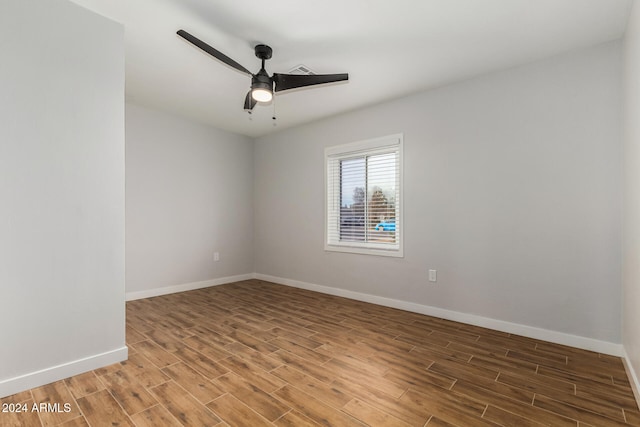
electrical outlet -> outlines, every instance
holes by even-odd
[[[437,270],[431,269],[430,269],[428,273],[429,281],[432,282],[436,282],[437,280]]]
[[[214,261],[216,262],[220,261],[220,256],[219,252],[214,252]]]

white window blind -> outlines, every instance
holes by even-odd
[[[325,152],[326,176],[326,214],[325,249],[329,250],[391,256],[402,256],[402,243],[401,239],[402,219],[401,213],[402,197],[402,134],[328,148]]]

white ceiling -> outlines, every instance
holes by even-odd
[[[525,63],[574,49],[616,39],[622,36],[632,0],[329,0],[313,3],[296,0],[72,0],[78,4],[124,24],[126,49],[126,99],[131,102],[171,112],[233,132],[255,137],[277,130],[446,84],[476,75]],[[350,82],[333,84],[279,93],[275,99],[277,126],[272,123],[273,105],[257,105],[251,117],[242,109],[251,78],[223,64],[194,47],[175,34],[178,29],[185,29],[256,73],[260,67],[259,59],[254,56],[253,46],[259,42],[273,47],[273,58],[267,62],[266,71],[284,73],[302,63],[317,73],[349,72]]]

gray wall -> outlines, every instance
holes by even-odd
[[[445,309],[613,343],[621,343],[621,130],[620,43],[614,42],[496,73],[257,139],[254,152],[255,170],[255,272],[267,275]],[[405,255],[403,259],[323,252],[323,147],[396,133],[404,133],[404,192]],[[427,282],[427,269],[438,269],[438,283]]]
[[[635,2],[629,19],[625,41],[625,56],[624,81],[625,103],[624,145],[625,171],[624,183],[625,187],[624,198],[624,246],[623,293],[624,307],[623,330],[623,343],[632,368],[636,396],[640,396],[637,389],[638,383],[637,373],[640,372],[640,120],[640,53],[640,4]]]
[[[124,296],[124,49],[123,27],[64,0],[0,1],[0,202],[0,339],[0,396],[49,382],[126,358]]]
[[[162,288],[251,273],[253,269],[253,144],[249,138],[225,132],[163,113],[127,103],[126,110],[126,272],[127,294],[145,295],[144,291],[154,290],[150,295],[162,293]],[[220,262],[214,262],[215,251],[220,252]]]

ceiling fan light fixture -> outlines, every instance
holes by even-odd
[[[265,103],[271,101],[273,97],[273,84],[271,79],[263,67],[257,74],[253,76],[252,80],[251,89],[251,95],[253,99],[257,102],[261,102]]]
[[[252,89],[251,95],[254,100],[258,102],[269,102],[273,99],[273,94],[271,90],[267,88],[258,87]]]

